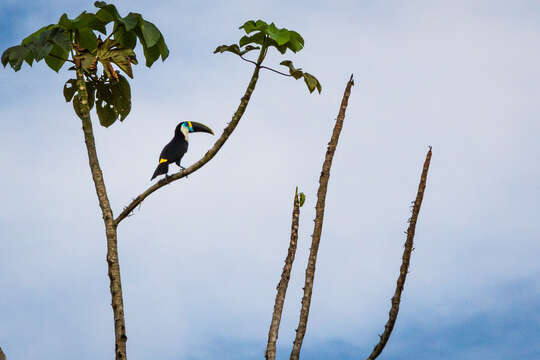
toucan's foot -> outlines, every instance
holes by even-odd
[[[186,168],[180,165],[177,166],[179,166],[181,170],[185,170]]]
[[[168,181],[171,176],[170,176],[167,174],[165,174],[165,179]]]

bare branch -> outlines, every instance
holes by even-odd
[[[320,183],[317,196],[316,214],[311,248],[306,272],[304,292],[299,322],[293,347],[290,358],[292,360],[298,360],[303,340],[306,330],[312,294],[317,255],[321,236],[325,206],[325,201],[332,162],[333,158],[340,134],[342,129],[351,89],[354,83],[352,74],[347,84],[342,100],[339,112],[327,150],[320,177],[319,183]]]
[[[257,65],[257,62],[254,61],[243,57],[242,55],[238,55],[241,59],[247,62],[251,63],[255,65]]]
[[[264,46],[260,52],[257,63],[248,86],[232,119],[224,130],[223,133],[201,159],[189,167],[182,170],[170,176],[164,178],[157,182],[135,198],[118,216],[114,222],[116,226],[124,219],[148,196],[160,188],[189,175],[202,167],[214,157],[225,143],[238,124],[246,109],[259,77],[260,65],[264,59]]]
[[[299,221],[300,207],[300,202],[297,188],[294,196],[291,229],[290,245],[283,269],[280,282],[277,287],[277,292],[275,300],[274,310],[268,336],[268,342],[265,356],[267,360],[275,360],[276,354],[276,345],[283,308],[292,267],[296,252],[297,245]]]
[[[267,69],[276,73],[283,75],[283,76],[292,77],[292,75],[284,73],[279,71],[265,66],[261,66],[261,68],[266,69]]]
[[[430,146],[424,163],[417,194],[412,211],[412,215],[409,221],[409,226],[407,232],[407,238],[405,243],[405,247],[402,258],[402,264],[400,270],[400,274],[397,281],[396,289],[391,301],[391,308],[389,312],[389,318],[385,326],[385,329],[382,335],[379,335],[380,339],[378,343],[374,348],[372,352],[368,357],[367,360],[373,360],[377,358],[384,348],[390,336],[396,321],[399,310],[401,296],[407,275],[410,262],[411,253],[413,249],[413,242],[415,231],[417,221],[426,185],[428,171],[432,154],[432,148]]]
[[[0,360],[6,360],[6,357],[4,353],[0,347]]]

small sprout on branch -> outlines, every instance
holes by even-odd
[[[299,195],[299,207],[302,207],[304,204],[306,197],[304,193],[302,191]]]

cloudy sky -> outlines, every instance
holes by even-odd
[[[242,120],[220,153],[201,170],[155,193],[119,227],[119,246],[130,359],[191,360],[214,359],[262,359],[277,285],[288,244],[292,198],[296,185],[308,196],[302,211],[298,252],[285,306],[278,345],[280,358],[288,357],[297,323],[320,169],[346,81],[352,72],[356,79],[332,171],[311,311],[302,357],[307,360],[360,359],[368,355],[383,330],[398,274],[410,202],[414,199],[428,144],[434,149],[425,198],[419,217],[411,266],[395,331],[380,359],[540,359],[540,164],[540,67],[540,4],[535,1],[341,1],[251,2],[240,0],[198,2],[124,0],[116,2],[121,14],[140,12],[162,30],[171,52],[169,59],[150,68],[138,64],[132,84],[133,107],[128,119],[107,129],[94,126],[98,150],[114,213],[149,186],[158,155],[178,122],[188,120],[203,122],[220,134],[236,109],[253,67],[230,54],[212,55],[215,46],[234,42],[243,35],[237,27],[247,20],[260,18],[300,32],[305,39],[305,49],[297,54],[270,53],[266,64],[277,67],[281,60],[290,59],[320,79],[324,93],[309,95],[303,83],[265,71]],[[10,69],[0,69],[0,152],[2,203],[0,210],[0,344],[10,359],[111,359],[114,343],[103,223],[90,175],[80,122],[62,96],[62,84],[73,75],[64,69],[58,75],[40,63],[15,73]],[[30,1],[3,0],[0,4],[0,47],[2,51],[43,25],[56,22],[63,11],[74,17],[84,10],[95,11],[91,1],[74,0]],[[216,138],[195,133],[183,162],[186,166],[200,158]]]

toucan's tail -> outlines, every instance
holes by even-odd
[[[167,162],[161,162],[157,167],[151,179],[152,180],[156,177],[163,174],[167,174],[168,172],[169,163]]]

